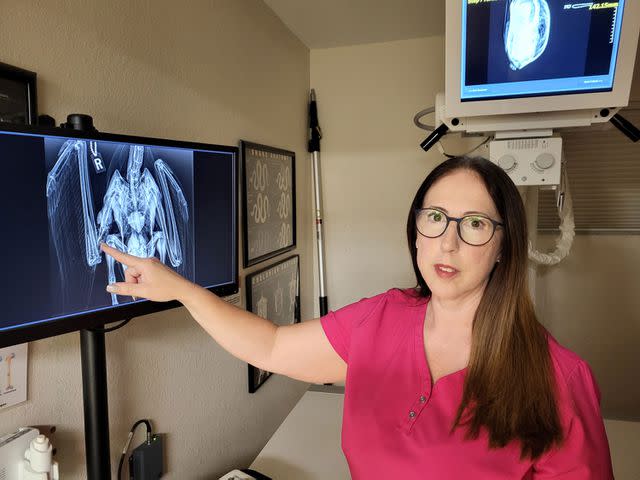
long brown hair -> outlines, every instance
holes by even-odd
[[[490,448],[500,448],[515,440],[521,443],[521,458],[536,458],[564,440],[556,403],[555,383],[546,332],[537,319],[527,286],[528,235],[524,206],[516,186],[501,168],[489,161],[481,158],[457,157],[443,162],[430,173],[419,188],[410,209],[407,225],[407,239],[420,295],[430,296],[431,292],[420,271],[417,263],[415,209],[420,208],[427,192],[436,181],[459,168],[475,172],[482,180],[504,223],[500,262],[493,268],[473,321],[470,359],[465,379],[463,396],[451,429],[467,426],[467,438],[477,438],[482,427],[488,431]]]

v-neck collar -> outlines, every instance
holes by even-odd
[[[432,385],[432,378],[426,353],[425,334],[425,329],[426,313],[431,297],[427,297],[426,302],[417,309],[418,318],[415,323],[416,327],[415,341],[416,341],[415,349],[421,374],[422,387],[422,391],[428,392],[428,396],[432,395],[432,391],[438,383],[448,378],[460,375],[466,372],[468,367],[455,371],[441,377]]]

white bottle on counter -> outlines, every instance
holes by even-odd
[[[47,437],[43,435],[39,435],[31,441],[27,450],[25,451],[24,458],[20,471],[20,480],[59,480],[59,474],[58,463],[52,460],[52,447]]]

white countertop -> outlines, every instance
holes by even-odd
[[[344,393],[343,387],[325,386],[314,385],[305,393],[268,442],[249,468],[253,469],[277,480],[335,480],[350,479],[349,469],[341,447],[341,430]]]

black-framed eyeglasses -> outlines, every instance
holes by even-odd
[[[436,238],[444,234],[451,221],[456,222],[459,238],[466,243],[473,246],[481,246],[487,244],[493,237],[498,227],[504,227],[503,223],[494,220],[485,215],[477,214],[471,214],[460,217],[453,217],[448,215],[440,210],[433,208],[420,208],[415,210],[415,217],[416,227],[419,233],[424,236],[430,238]]]

